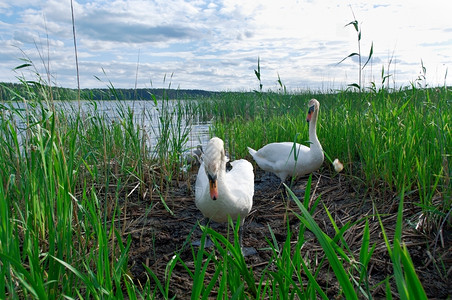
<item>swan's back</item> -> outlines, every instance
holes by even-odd
[[[252,198],[254,194],[254,175],[253,168],[252,164],[248,161],[244,159],[242,159],[231,162],[232,168],[229,172],[226,173],[226,180],[227,184],[230,189],[231,193],[240,197],[251,199],[251,207],[252,205]]]
[[[311,157],[310,148],[299,144],[295,144],[292,142],[282,142],[280,143],[273,143],[265,145],[265,146],[257,151],[249,148],[250,153],[260,168],[266,171],[274,173],[283,181],[290,175],[300,176],[308,173],[318,165],[311,166]]]

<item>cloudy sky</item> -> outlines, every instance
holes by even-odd
[[[373,1],[273,0],[193,0],[158,0],[154,1],[134,0],[73,0],[77,49],[81,88],[106,87],[110,81],[116,88],[153,88],[169,87],[187,89],[201,89],[217,91],[248,91],[258,88],[258,83],[254,71],[259,57],[264,89],[276,90],[278,77],[289,90],[326,90],[340,88],[358,81],[357,55],[339,63],[345,56],[358,51],[357,36],[354,27],[345,25],[354,20],[352,9],[362,31],[361,40],[362,59],[364,64],[373,42],[373,58],[364,70],[363,78],[366,86],[371,82],[381,85],[383,68],[386,75],[391,74],[390,83],[404,86],[414,82],[422,74],[421,59],[426,71],[426,83],[435,86],[452,83],[452,74],[446,76],[448,68],[452,69],[452,1],[448,0],[377,0]],[[52,85],[77,88],[76,65],[70,0],[0,0],[0,82],[17,82],[19,77],[35,80],[34,69],[13,69],[23,63],[22,58],[30,59],[45,80],[50,73]]]

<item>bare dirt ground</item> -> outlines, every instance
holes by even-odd
[[[143,265],[147,265],[163,282],[167,263],[177,251],[188,266],[194,266],[190,243],[199,238],[201,234],[197,221],[204,219],[194,204],[194,186],[197,171],[195,167],[188,180],[175,183],[167,198],[167,203],[174,215],[169,214],[156,194],[141,200],[129,201],[127,205],[126,228],[125,234],[132,234],[132,243],[129,256],[129,266],[131,275],[137,283],[144,284],[149,278]],[[371,235],[371,244],[376,242],[376,248],[369,265],[369,281],[372,286],[377,286],[372,292],[375,298],[385,298],[385,284],[376,285],[393,273],[392,265],[382,236],[378,218],[373,217],[376,208],[381,215],[386,232],[391,238],[394,231],[399,200],[395,195],[376,191],[370,192],[348,176],[339,173],[330,178],[329,172],[323,172],[329,174],[315,173],[312,180],[311,194],[316,198],[321,195],[321,200],[313,216],[324,232],[333,238],[335,231],[323,207],[326,206],[339,227],[349,222],[359,221],[368,216]],[[255,172],[255,192],[253,209],[245,222],[244,246],[258,249],[258,254],[245,257],[247,265],[252,268],[257,282],[262,271],[271,261],[272,253],[268,248],[267,240],[271,240],[269,225],[281,247],[286,239],[288,223],[293,234],[292,240],[296,238],[300,222],[291,210],[299,212],[295,203],[286,199],[280,187],[278,178],[257,168]],[[445,228],[441,236],[437,236],[438,230],[433,230],[428,235],[414,229],[421,210],[413,204],[417,201],[408,195],[405,198],[403,240],[408,248],[418,275],[429,298],[446,299],[452,296],[452,237],[450,229]],[[191,278],[182,266],[176,265],[171,280],[171,295],[179,299],[189,299],[192,285]],[[364,222],[356,222],[343,236],[358,260]],[[318,278],[319,283],[331,298],[337,296],[338,287],[332,271],[324,266]],[[307,241],[302,249],[303,255],[319,261],[323,254],[322,250],[312,233],[306,232]],[[299,199],[303,199],[307,178],[303,177],[296,180],[292,188]],[[226,225],[210,224],[216,231],[226,234]],[[397,291],[393,280],[391,280],[393,294],[397,299]],[[191,231],[194,230],[187,247],[183,247]],[[208,268],[207,273],[213,270]]]

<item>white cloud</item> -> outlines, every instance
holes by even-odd
[[[356,33],[353,26],[343,26],[353,20],[352,8],[362,30],[361,48],[363,57],[368,55],[371,42],[374,46],[374,59],[365,70],[366,79],[378,81],[382,65],[386,68],[392,58],[391,70],[397,70],[396,80],[405,85],[417,77],[422,59],[433,84],[442,84],[445,70],[452,64],[451,39],[452,26],[448,21],[452,5],[447,1],[432,0],[428,4],[423,1],[386,0],[370,3],[354,0],[350,2],[313,0],[251,1],[236,0],[210,1],[157,0],[153,1],[125,0],[103,1],[73,1],[82,88],[102,85],[93,76],[103,77],[102,67],[116,87],[133,87],[137,62],[139,58],[139,82],[143,87],[162,82],[164,75],[174,73],[173,81],[182,88],[195,88],[215,90],[250,90],[256,88],[257,82],[253,71],[257,66],[257,58],[260,56],[264,87],[275,88],[278,74],[289,89],[339,86],[357,81],[357,63],[350,58],[338,65],[339,61],[357,49]],[[36,48],[43,50],[49,45],[53,71],[59,85],[74,87],[76,82],[70,3],[54,0],[28,1],[23,0],[0,5],[0,71],[0,81],[10,80],[10,70],[17,65],[22,50],[39,64]]]

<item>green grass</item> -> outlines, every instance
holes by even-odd
[[[355,179],[370,194],[378,188],[400,196],[396,235],[392,241],[380,226],[395,273],[385,281],[395,280],[399,296],[409,299],[415,294],[422,298],[425,294],[414,269],[407,247],[401,244],[402,221],[404,217],[402,208],[407,194],[421,208],[429,223],[437,227],[447,224],[447,216],[451,208],[450,166],[451,132],[451,90],[446,87],[432,89],[412,87],[395,91],[384,89],[358,93],[347,91],[312,93],[263,92],[261,87],[254,93],[226,93],[197,101],[173,101],[166,98],[156,101],[160,115],[155,131],[162,132],[162,137],[152,150],[148,143],[153,130],[146,130],[142,122],[137,122],[133,108],[122,106],[118,108],[119,120],[112,121],[97,108],[96,102],[92,101],[89,115],[77,109],[69,113],[54,107],[53,95],[40,78],[34,82],[23,81],[27,97],[15,92],[11,102],[1,102],[0,127],[0,277],[0,298],[30,298],[49,299],[64,298],[171,298],[171,275],[176,265],[181,266],[192,280],[192,298],[207,298],[214,292],[225,298],[248,299],[295,299],[328,298],[326,289],[319,284],[320,268],[329,266],[340,287],[342,298],[371,298],[367,267],[376,247],[370,243],[368,219],[355,221],[363,226],[359,255],[354,254],[343,237],[355,224],[348,223],[339,228],[326,207],[320,207],[318,198],[313,208],[307,209],[311,194],[309,180],[304,199],[300,200],[288,189],[289,196],[298,204],[293,212],[302,223],[298,232],[291,232],[288,225],[286,241],[280,246],[272,234],[267,238],[272,257],[258,278],[245,262],[238,245],[236,226],[230,226],[235,239],[231,241],[209,228],[203,228],[202,244],[209,235],[215,245],[215,251],[206,251],[203,247],[191,249],[193,266],[184,261],[177,251],[168,263],[164,280],[159,279],[148,267],[149,280],[142,286],[135,285],[128,272],[128,253],[131,242],[130,236],[124,236],[120,216],[127,213],[127,203],[131,194],[155,193],[169,212],[168,193],[174,181],[186,179],[181,171],[189,127],[194,114],[209,119],[215,117],[211,133],[224,139],[231,158],[249,158],[246,146],[258,148],[267,143],[277,141],[307,142],[306,103],[314,96],[321,104],[318,127],[318,135],[324,150],[332,160],[337,157],[345,164],[345,175]],[[303,257],[304,233],[308,230],[313,232],[325,255],[317,265]],[[311,216],[320,209],[330,216],[330,224],[336,235],[329,236],[321,230]],[[214,270],[209,282],[203,271],[212,266]],[[331,169],[331,164],[327,161],[322,168]],[[20,102],[22,109],[12,103]]]

